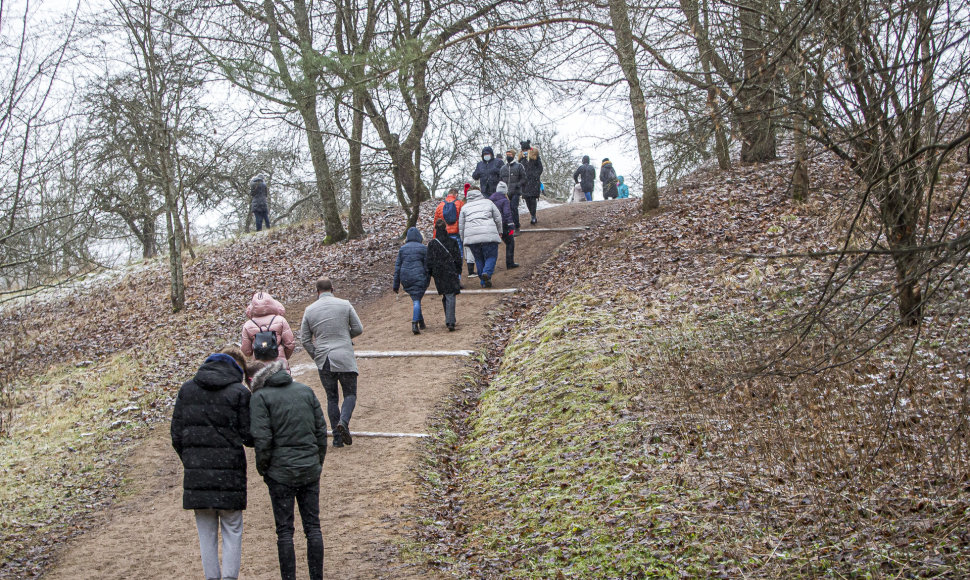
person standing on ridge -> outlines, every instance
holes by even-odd
[[[500,181],[506,183],[508,191],[506,195],[510,205],[515,230],[519,230],[519,204],[523,191],[522,189],[526,178],[526,174],[523,165],[515,160],[516,152],[514,148],[511,148],[506,151],[505,163],[500,171]]]
[[[586,201],[592,201],[592,194],[595,182],[596,175],[595,168],[591,165],[589,156],[583,156],[582,163],[575,171],[573,175],[574,182],[580,184],[585,197]]]
[[[501,232],[503,231],[503,218],[502,213],[492,201],[484,196],[475,186],[468,191],[467,201],[459,217],[459,230],[465,248],[471,251],[474,256],[481,286],[489,289],[492,285],[491,278],[494,272]]]
[[[618,194],[617,191],[617,176],[611,162],[608,158],[603,158],[600,173],[600,180],[602,184],[603,194],[604,200],[609,199],[616,199]]]
[[[511,206],[506,196],[507,185],[504,181],[500,181],[497,187],[496,193],[492,194],[489,198],[499,209],[503,217],[504,224],[501,235],[501,239],[505,244],[505,255],[506,269],[512,269],[520,266],[514,262],[514,255],[515,243],[514,234],[515,226],[512,213]]]
[[[251,210],[254,215],[256,231],[261,231],[263,222],[268,230],[271,226],[268,216],[269,211],[268,204],[268,196],[267,187],[264,174],[260,173],[253,177],[250,182]]]
[[[485,146],[482,151],[482,161],[478,162],[472,178],[479,180],[480,190],[486,198],[496,191],[497,184],[500,180],[500,172],[504,164],[501,160],[494,158],[493,149],[489,146]]]
[[[357,314],[349,301],[337,298],[333,294],[333,286],[330,278],[322,277],[316,281],[318,300],[306,308],[301,325],[300,335],[301,343],[318,368],[318,373],[327,398],[327,413],[333,433],[333,446],[337,448],[352,444],[349,423],[356,403],[358,371],[352,340],[363,333],[363,327]],[[339,405],[337,385],[342,386],[343,404]]]
[[[194,509],[205,578],[237,579],[240,571],[243,515],[247,502],[247,474],[245,446],[253,446],[250,430],[250,392],[243,384],[245,370],[228,354],[217,353],[208,356],[193,378],[183,384],[176,398],[170,430],[172,444],[184,467],[183,486],[183,509]],[[220,566],[218,538],[220,528],[222,532],[222,560]]]
[[[618,185],[617,190],[618,194],[617,199],[625,199],[629,198],[629,188],[624,182],[624,176],[618,176]]]
[[[530,224],[535,225],[537,222],[537,204],[543,189],[541,181],[541,176],[543,172],[543,165],[540,157],[538,148],[532,147],[530,141],[525,141],[521,143],[523,149],[520,160],[525,172],[525,180],[523,185],[522,194],[531,216]]]
[[[407,230],[406,243],[400,248],[396,261],[392,290],[397,294],[403,284],[405,292],[411,297],[413,302],[412,325],[412,334],[420,334],[426,327],[421,308],[421,302],[430,282],[427,263],[427,248],[423,243],[423,237],[418,228],[412,227]]]
[[[250,403],[251,431],[255,449],[255,460],[257,471],[263,478],[268,488],[276,528],[278,556],[281,579],[296,580],[296,555],[293,541],[294,525],[294,503],[298,504],[306,541],[307,561],[310,580],[323,580],[324,544],[319,520],[320,494],[320,477],[327,450],[327,430],[320,403],[309,386],[294,381],[281,362],[269,359],[266,366],[256,374],[253,380],[253,392]]]

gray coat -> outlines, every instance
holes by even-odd
[[[526,174],[524,166],[518,162],[514,161],[511,163],[506,163],[499,172],[500,180],[506,182],[508,189],[507,195],[510,199],[515,195],[522,195],[526,178]]]
[[[363,333],[363,327],[357,314],[350,302],[333,296],[329,291],[320,294],[318,300],[306,308],[300,330],[300,340],[307,352],[313,359],[318,368],[322,368],[329,358],[331,372],[358,372],[351,339]]]
[[[459,230],[462,241],[464,245],[493,242],[498,243],[502,240],[500,235],[503,231],[503,220],[501,211],[491,200],[483,197],[481,191],[469,191],[466,201],[459,215]]]

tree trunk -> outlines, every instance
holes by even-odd
[[[726,171],[730,169],[730,154],[729,145],[724,126],[724,121],[718,107],[718,90],[715,84],[711,70],[711,58],[709,45],[705,43],[697,43],[702,67],[707,85],[707,102],[708,112],[713,126],[714,136],[714,148],[719,168]],[[709,37],[709,29],[708,6],[706,0],[703,4],[703,14],[704,38]]]
[[[616,40],[616,53],[629,88],[629,98],[632,112],[643,183],[643,194],[641,211],[646,212],[659,206],[656,172],[649,140],[647,107],[638,74],[632,33],[626,0],[609,0],[610,15]]]
[[[312,164],[314,168],[318,193],[324,212],[324,219],[327,243],[338,242],[346,238],[347,234],[342,225],[337,204],[335,188],[323,139],[316,113],[315,104],[311,105],[302,104],[300,111],[304,120]]]
[[[361,212],[362,214],[362,143],[364,119],[363,106],[363,99],[360,93],[361,89],[354,89],[353,104],[351,138],[349,145],[350,181],[350,202],[348,224],[348,234],[350,239],[356,239],[364,236]]]
[[[143,256],[144,260],[153,258],[157,255],[158,249],[156,236],[157,236],[156,216],[145,216],[141,219],[142,225],[138,234],[139,240],[142,246]]]
[[[191,237],[188,207],[186,196],[183,191],[181,199],[184,220],[184,226],[183,230],[185,238],[184,237],[185,246],[188,250],[192,261],[196,258]]]
[[[774,160],[777,156],[775,130],[772,114],[774,102],[771,86],[774,74],[769,63],[769,55],[762,39],[761,12],[756,6],[742,6],[738,9],[742,39],[742,54],[744,77],[742,85],[738,91],[740,109],[737,114],[737,119],[742,141],[741,150],[741,162],[746,163],[756,163]]]
[[[162,129],[161,139],[161,153],[159,161],[162,175],[162,184],[165,190],[166,217],[171,281],[171,300],[174,313],[184,309],[185,303],[185,291],[182,258],[182,244],[184,237],[182,230],[177,204],[177,196],[171,176],[171,164],[168,157],[167,144],[167,130]],[[155,122],[164,123],[159,118]]]

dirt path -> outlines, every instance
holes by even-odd
[[[181,466],[170,445],[167,423],[158,427],[131,457],[130,480],[137,482],[132,495],[105,514],[105,522],[65,548],[45,579],[151,578],[189,578],[202,576],[193,513],[181,509]],[[325,573],[326,577],[415,579],[434,577],[434,573],[399,560],[395,545],[403,538],[400,522],[408,504],[415,502],[417,490],[412,472],[419,447],[416,439],[383,439],[356,437],[352,446],[329,449],[321,481],[321,517],[325,546]],[[351,425],[351,431],[423,432],[430,411],[455,381],[465,361],[455,358],[411,358],[403,359],[361,359],[357,407]],[[388,293],[358,310],[366,332],[354,342],[357,350],[440,350],[473,349],[484,328],[484,314],[503,300],[514,300],[514,295],[462,295],[458,297],[458,329],[450,334],[445,327],[440,298],[432,290],[422,302],[428,329],[417,337],[410,332],[411,303],[407,296]],[[279,578],[274,526],[267,489],[255,470],[249,449],[249,497],[244,519],[242,578]],[[507,272],[504,268],[504,246],[499,246],[500,259],[494,280],[496,288],[514,287],[577,232],[524,233],[516,238],[516,260],[523,267]],[[540,211],[538,228],[581,225],[595,215],[579,203]],[[325,407],[325,396],[314,370],[299,372],[294,378],[311,386]],[[306,577],[304,542],[297,523],[298,577]],[[287,313],[295,331],[302,316],[302,306]],[[294,366],[312,362],[301,348],[291,361]]]

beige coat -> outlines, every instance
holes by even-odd
[[[313,359],[318,368],[322,368],[329,358],[331,372],[358,372],[351,339],[363,333],[363,327],[357,314],[349,301],[334,297],[331,292],[320,293],[318,300],[306,308],[300,330],[300,340],[307,352]]]

